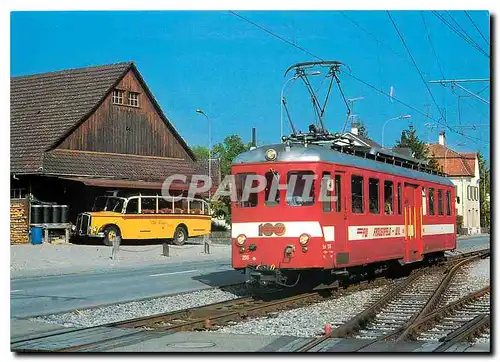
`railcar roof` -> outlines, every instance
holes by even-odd
[[[272,162],[318,162],[323,161],[348,166],[357,167],[365,169],[397,175],[409,178],[453,186],[453,184],[448,178],[415,170],[348,154],[337,151],[324,146],[314,145],[310,144],[306,146],[302,145],[292,144],[288,151],[285,144],[274,144],[256,148],[238,155],[233,161],[233,165],[249,163],[271,162],[266,160],[265,155],[266,150],[271,148],[277,151],[277,158]]]

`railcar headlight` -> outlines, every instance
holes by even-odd
[[[242,235],[239,235],[236,239],[235,243],[239,246],[241,247],[242,246],[245,244],[247,237],[245,235],[241,234]]]
[[[267,151],[266,149],[265,156],[266,160],[271,161],[272,161],[276,160],[277,156],[277,151],[274,149],[268,149]]]
[[[310,236],[307,234],[304,234],[300,235],[299,239],[299,243],[303,246],[307,245],[308,241],[309,243]]]

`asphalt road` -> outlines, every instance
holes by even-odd
[[[225,285],[244,281],[244,275],[233,270],[228,259],[215,260],[164,265],[143,266],[132,269],[121,269],[103,272],[87,273],[17,279],[11,279],[11,318],[19,318],[44,314],[63,312],[77,308],[86,308],[98,305],[116,303],[196,290],[218,285]],[[489,243],[489,235],[462,238],[458,240],[458,249],[473,247]]]
[[[244,281],[244,275],[233,270],[229,260],[214,260],[210,261],[193,262],[177,264],[146,266],[132,269],[122,269],[111,271],[16,279],[11,279],[11,318],[18,318],[66,311],[78,308],[86,308],[99,305],[135,300],[207,288],[217,285],[225,285]]]

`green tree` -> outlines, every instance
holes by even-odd
[[[366,126],[363,121],[358,124],[358,134],[365,137],[368,137],[368,131]]]
[[[198,162],[199,161],[204,160],[208,160],[209,156],[209,150],[207,147],[203,146],[192,146],[191,149],[195,155]]]
[[[480,179],[479,187],[480,203],[480,221],[481,227],[489,228],[491,220],[490,219],[490,169],[489,169],[486,161],[480,152],[478,152],[479,171]]]
[[[234,158],[239,155],[239,154],[249,150],[250,145],[245,145],[239,135],[230,135],[225,138],[223,142],[215,145],[213,149],[213,155],[212,157],[220,159],[222,178],[231,173],[231,164]]]
[[[436,171],[440,171],[439,165],[436,159],[430,155],[429,156],[429,151],[424,141],[420,140],[417,134],[417,130],[413,126],[409,126],[409,128],[402,131],[400,140],[397,140],[395,148],[407,148],[411,149],[413,153],[413,157],[419,160],[425,161],[429,161],[428,166],[432,169]]]

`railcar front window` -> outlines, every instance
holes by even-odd
[[[439,215],[443,215],[443,199],[442,190],[438,190],[438,213]]]
[[[429,214],[431,215],[435,215],[434,208],[434,190],[433,188],[429,188]]]
[[[280,176],[278,172],[272,170],[265,174],[266,181],[265,194],[265,206],[277,206],[280,202],[280,193],[278,189]]]
[[[395,212],[393,212],[394,207],[393,202],[393,182],[391,181],[384,181],[384,211],[386,215],[391,215]]]
[[[352,212],[355,213],[364,213],[363,189],[363,177],[359,176],[352,176],[351,179],[352,206]]]
[[[235,180],[236,186],[236,190],[238,201],[236,202],[237,206],[242,208],[251,207],[256,207],[258,203],[258,196],[257,192],[248,190],[245,193],[245,188],[250,188],[254,189],[258,186],[258,182],[255,178],[256,173],[242,173],[236,175]]]
[[[446,191],[446,213],[447,215],[451,215],[451,193],[450,191]]]
[[[288,205],[293,206],[310,206],[314,204],[314,173],[311,171],[295,171],[293,172],[289,172],[287,176],[287,193],[286,197]]]
[[[369,181],[369,207],[370,213],[377,214],[379,214],[380,211],[379,206],[379,180],[370,178]]]

